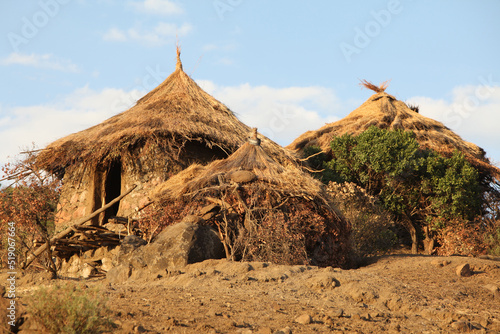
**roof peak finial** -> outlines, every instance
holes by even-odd
[[[177,41],[176,50],[177,55],[176,60],[177,60],[176,65],[176,70],[181,70],[183,69],[182,64],[180,57],[181,50],[180,46]]]
[[[388,80],[383,82],[378,86],[377,86],[372,83],[368,81],[363,79],[364,80],[360,80],[361,82],[360,84],[361,86],[374,91],[377,93],[384,93],[389,84],[391,80]]]

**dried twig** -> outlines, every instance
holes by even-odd
[[[303,159],[299,159],[299,161],[306,161],[315,156],[319,155],[326,152],[323,151],[320,151],[307,157]]]

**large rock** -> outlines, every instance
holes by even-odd
[[[195,223],[183,222],[170,226],[161,232],[152,243],[138,247],[132,250],[126,246],[124,251],[122,243],[118,261],[119,266],[110,270],[107,275],[114,283],[126,280],[130,275],[133,278],[142,278],[154,276],[163,275],[168,271],[177,270],[184,267],[188,264],[199,262],[209,259],[219,259],[225,257],[224,248],[215,230],[207,226],[203,226]],[[128,268],[131,268],[132,272],[128,273]]]
[[[456,268],[456,274],[461,277],[468,277],[473,275],[471,274],[473,274],[469,264],[467,263],[460,265]]]
[[[112,283],[120,283],[125,281],[131,276],[132,270],[128,264],[121,264],[120,266],[114,267],[108,271],[106,275],[109,282]]]
[[[135,235],[128,235],[121,241],[121,245],[119,253],[119,256],[122,255],[130,253],[141,246],[143,246],[147,244],[147,242],[143,239]]]

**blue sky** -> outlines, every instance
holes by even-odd
[[[442,122],[464,138],[481,146],[494,161],[500,161],[500,42],[500,0],[470,1],[457,0],[429,1],[304,1],[220,0],[197,1],[153,0],[41,0],[36,1],[1,1],[0,7],[0,165],[33,142],[40,148],[60,137],[90,127],[133,105],[135,101],[166,78],[175,69],[175,47],[177,38],[181,46],[184,69],[206,90],[231,108],[242,120],[283,145],[288,144],[300,134],[344,117],[367,99],[372,93],[358,86],[361,78],[377,83],[391,79],[387,92],[402,100],[420,105],[421,113]]]

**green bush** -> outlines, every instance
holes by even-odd
[[[33,295],[28,298],[28,313],[32,315],[37,322],[44,326],[47,331],[51,333],[72,333],[77,334],[94,333],[98,333],[109,328],[111,323],[106,316],[108,310],[105,305],[105,301],[97,289],[83,289],[82,286],[77,286],[69,284],[60,284],[52,287],[42,287],[36,291]]]

